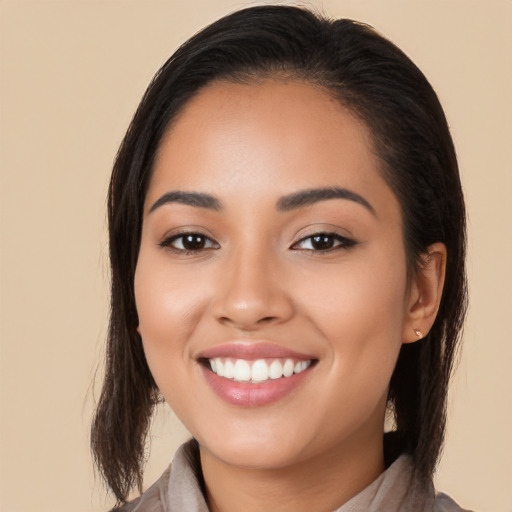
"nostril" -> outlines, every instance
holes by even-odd
[[[294,310],[292,303],[286,292],[274,288],[266,290],[252,285],[236,286],[232,285],[212,303],[212,313],[217,322],[244,330],[250,330],[276,323],[284,322],[293,316]]]
[[[221,323],[226,325],[230,325],[244,331],[251,331],[260,327],[264,325],[271,324],[279,320],[279,317],[275,316],[266,316],[259,318],[255,318],[251,319],[244,317],[245,318],[236,317],[222,316],[217,320]]]
[[[277,318],[273,316],[268,316],[263,318],[262,318],[257,322],[260,323],[268,323],[273,321]]]

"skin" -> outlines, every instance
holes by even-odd
[[[366,126],[320,88],[307,83],[275,80],[249,85],[221,82],[206,87],[187,104],[161,142],[146,200],[140,251],[135,279],[135,290],[140,332],[149,366],[161,393],[198,442],[210,510],[223,512],[267,510],[328,511],[337,508],[366,487],[384,470],[382,436],[388,386],[402,342],[417,341],[416,328],[426,335],[436,316],[444,277],[445,250],[441,243],[432,245],[424,267],[408,278],[400,205],[380,173],[380,161],[374,153]],[[238,407],[220,399],[207,384],[197,358],[201,351],[236,340],[254,343],[263,340],[309,355],[317,361],[297,388],[279,400],[261,407]],[[276,207],[281,197],[307,189],[341,187],[365,198],[371,208],[349,199],[331,198],[282,212]],[[214,196],[222,208],[217,210],[172,201],[151,208],[163,195],[173,191],[198,192]],[[170,236],[185,232],[200,233],[208,239],[203,249],[191,252],[182,250],[183,238],[161,247]],[[335,233],[330,250],[317,250],[309,237],[316,233]]]

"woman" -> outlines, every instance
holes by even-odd
[[[135,501],[120,507],[129,511],[338,510],[461,510],[450,498],[433,492],[431,480],[443,441],[447,387],[466,307],[465,254],[465,212],[454,149],[441,105],[424,76],[400,50],[369,27],[349,20],[328,21],[299,8],[268,6],[241,10],[207,27],[182,46],[160,70],[146,92],[118,153],[109,190],[109,219],[112,274],[112,306],[105,381],[92,432],[93,451],[102,474],[122,506],[134,484],[141,492],[145,439],[154,406],[162,395],[193,435],[158,482]],[[393,432],[383,435],[386,414],[394,420]]]

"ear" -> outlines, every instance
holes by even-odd
[[[431,245],[422,257],[422,262],[411,278],[406,308],[402,337],[403,343],[410,343],[418,340],[426,336],[434,323],[440,304],[444,284],[447,252],[444,244],[439,242]]]

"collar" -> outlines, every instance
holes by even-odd
[[[412,481],[412,471],[413,467],[410,456],[402,455],[370,485],[334,512],[425,512],[432,511],[434,506],[435,493],[432,485],[423,490],[417,489]],[[174,458],[167,484],[164,512],[208,512],[208,508],[201,488],[201,484],[194,466],[199,467],[197,442],[191,440],[179,448]]]

